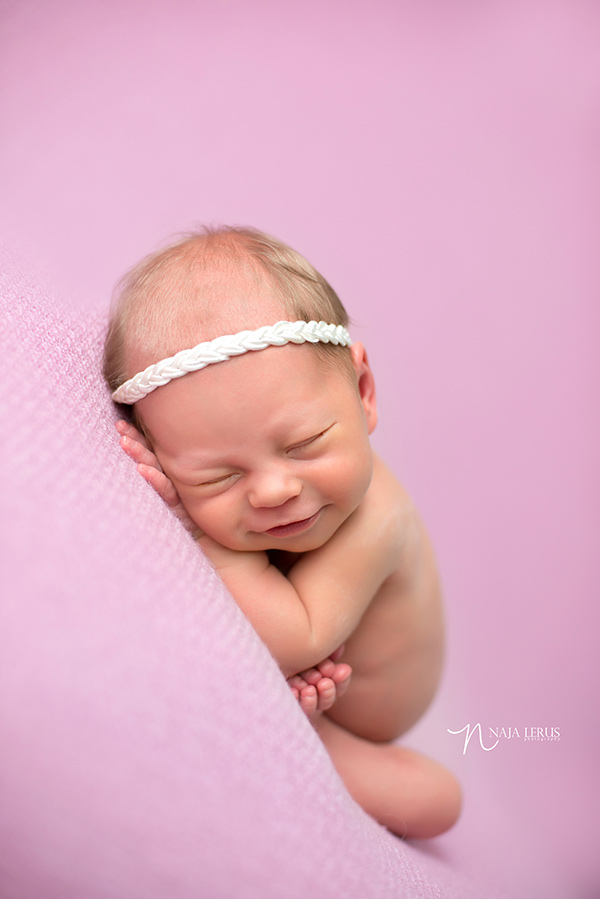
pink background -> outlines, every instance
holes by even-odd
[[[280,236],[305,254],[337,288],[355,321],[353,337],[365,341],[378,377],[381,419],[374,442],[417,499],[437,545],[447,598],[449,642],[446,678],[436,704],[413,734],[413,743],[444,759],[465,783],[466,803],[461,829],[483,845],[506,837],[515,816],[530,848],[553,857],[567,880],[590,884],[597,875],[599,726],[597,677],[599,532],[598,322],[600,9],[595,2],[403,2],[190,2],[6,1],[0,4],[1,73],[0,227],[69,296],[93,310],[104,306],[121,271],[174,233],[202,222],[252,224]],[[487,753],[446,731],[476,724],[519,729],[520,735]],[[560,727],[560,742],[525,742],[524,727]],[[479,833],[477,805],[493,806],[499,832]],[[469,796],[469,781],[485,768],[490,796]]]

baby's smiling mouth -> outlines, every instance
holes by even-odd
[[[299,533],[311,527],[316,521],[322,511],[320,508],[318,511],[308,518],[291,522],[287,524],[274,527],[266,530],[264,533],[278,537],[283,537]]]

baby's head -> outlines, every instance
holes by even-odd
[[[321,321],[347,327],[349,319],[341,301],[325,279],[298,253],[276,239],[250,228],[220,228],[194,233],[144,259],[120,281],[105,350],[105,377],[113,390],[148,365],[204,341],[283,320]],[[349,351],[319,343],[315,349],[322,359],[350,369]]]
[[[375,399],[371,373],[361,344],[346,346],[318,342],[277,346],[245,354],[185,375],[145,395],[134,406],[134,419],[147,436],[166,473],[174,483],[190,515],[210,537],[235,549],[264,549],[277,547],[301,552],[322,544],[357,506],[368,487],[372,466],[368,437],[376,422]],[[222,229],[193,234],[142,261],[122,280],[105,347],[105,376],[112,390],[153,363],[212,339],[285,321],[325,322],[343,331],[349,318],[333,289],[304,258],[280,242],[252,229]]]

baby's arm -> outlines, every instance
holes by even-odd
[[[308,668],[330,653],[353,633],[380,586],[394,571],[402,538],[400,521],[390,512],[388,494],[377,478],[359,506],[324,545],[301,556],[286,577],[270,562],[265,552],[237,552],[224,547],[204,534],[199,541],[238,603],[277,660],[285,674],[290,674]]]
[[[200,543],[239,605],[288,677],[310,668],[329,656],[355,629],[377,590],[394,568],[396,535],[389,533],[387,499],[371,487],[359,507],[342,525],[326,544],[300,558],[286,577],[270,562],[265,552],[239,552],[224,547],[206,535],[199,537]],[[133,426],[121,422],[118,426],[123,448],[138,464],[138,469],[189,528],[189,519],[171,483],[162,472],[154,455]]]
[[[313,717],[316,713],[328,710],[339,697],[345,693],[350,682],[351,668],[348,664],[338,662],[344,647],[342,645],[315,666],[288,677],[288,682],[293,693],[309,718]],[[137,465],[138,471],[160,496],[191,533],[198,534],[198,529],[187,513],[172,483],[163,472],[156,456],[150,448],[146,440],[132,424],[124,420],[119,420],[116,424],[121,446]]]

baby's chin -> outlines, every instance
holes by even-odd
[[[301,535],[295,537],[290,537],[283,539],[271,539],[265,547],[265,551],[276,550],[294,553],[306,553],[317,549],[324,545],[329,538],[324,539],[313,536],[312,537]]]
[[[275,551],[288,552],[296,554],[306,553],[319,548],[325,544],[329,538],[318,537],[314,535],[298,535],[285,538],[276,538],[266,534],[256,535],[256,539],[249,539],[245,541],[234,541],[223,543],[227,548],[240,552],[264,552]]]
[[[278,551],[294,553],[305,553],[320,548],[330,539],[331,533],[305,533],[283,537],[276,537],[266,533],[249,535],[247,539],[225,541],[216,540],[228,548],[240,552],[246,552],[250,551],[259,552]]]

